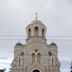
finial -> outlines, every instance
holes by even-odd
[[[37,21],[38,13],[37,11],[35,14],[36,17],[35,17]]]

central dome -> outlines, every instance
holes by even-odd
[[[43,22],[37,19],[36,21],[36,19],[32,21],[31,24],[37,24],[35,23],[39,24],[43,24]]]
[[[35,19],[26,27],[33,26],[39,25],[44,28],[47,29],[45,25],[44,26],[43,22],[37,19]]]

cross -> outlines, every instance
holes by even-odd
[[[37,11],[35,14],[36,17],[35,17],[37,21],[38,13]]]

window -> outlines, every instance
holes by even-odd
[[[44,37],[44,29],[42,29],[42,37]]]
[[[29,27],[28,34],[29,38],[31,35],[31,29]]]
[[[38,53],[37,58],[37,59],[40,64],[41,59],[41,55],[42,54]]]
[[[48,52],[49,56],[52,56],[52,53],[50,52]]]
[[[38,27],[35,27],[35,36],[38,36]]]
[[[35,61],[35,53],[32,53],[32,63],[36,62]]]
[[[19,59],[19,68],[20,66],[20,57]]]
[[[53,65],[53,57],[52,59],[52,67]]]

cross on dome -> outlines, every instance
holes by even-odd
[[[35,15],[36,20],[37,20],[38,14],[38,12],[36,12]]]

